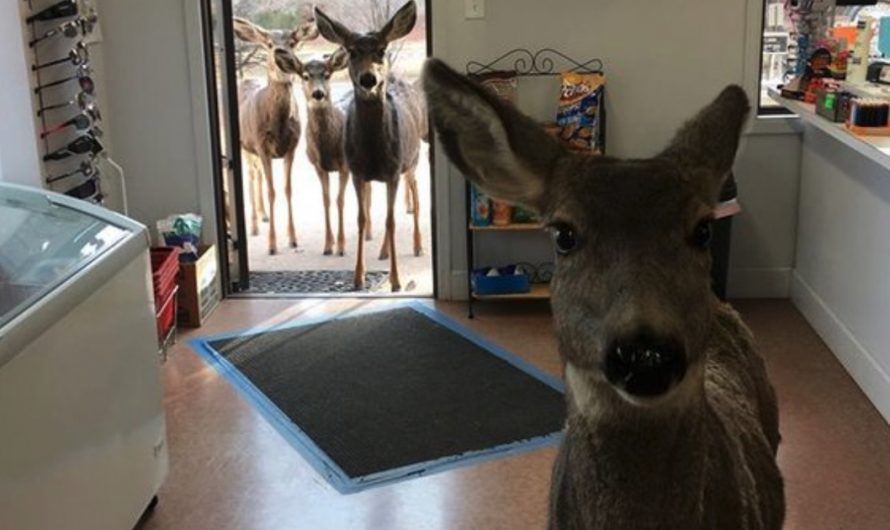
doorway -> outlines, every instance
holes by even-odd
[[[345,243],[342,255],[327,237],[327,216],[336,242],[339,226],[337,200],[340,177],[336,171],[329,173],[330,203],[326,217],[321,180],[307,153],[310,115],[301,77],[294,76],[290,79],[302,135],[296,147],[291,175],[291,201],[297,246],[292,248],[288,230],[285,158],[271,159],[271,186],[275,193],[274,207],[270,207],[269,184],[261,160],[240,147],[244,138],[248,144],[250,132],[239,127],[241,113],[250,111],[248,102],[239,100],[239,89],[246,83],[263,88],[282,75],[268,59],[266,46],[242,39],[244,31],[235,31],[233,20],[237,17],[277,38],[292,34],[313,17],[310,4],[285,0],[205,0],[205,51],[212,60],[207,62],[207,76],[216,177],[219,245],[226,270],[223,275],[229,295],[259,297],[300,297],[331,296],[388,297],[393,296],[426,297],[435,296],[435,255],[433,227],[434,186],[429,144],[422,140],[416,176],[419,201],[419,224],[423,254],[414,256],[414,222],[403,177],[395,207],[395,243],[402,290],[393,294],[389,280],[389,260],[377,259],[384,237],[386,214],[386,186],[373,182],[369,214],[371,221],[371,240],[365,243],[365,289],[355,290],[352,282],[356,263],[358,203],[351,175],[344,191],[343,228]],[[411,84],[416,83],[430,48],[427,1],[417,3],[417,22],[411,33],[388,46],[392,73]],[[405,4],[405,0],[325,0],[313,3],[357,33],[378,29]],[[303,65],[333,54],[339,47],[311,33],[294,47],[293,53]],[[346,69],[333,72],[329,80],[330,99],[335,107],[346,108],[352,95],[352,82]],[[270,243],[271,220],[275,225],[274,248]]]

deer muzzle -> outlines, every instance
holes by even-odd
[[[648,398],[657,397],[665,394],[674,386],[682,380],[686,372],[687,364],[683,347],[676,340],[659,337],[647,332],[643,332],[613,341],[607,350],[603,366],[603,370],[608,381],[614,386],[635,397]]]

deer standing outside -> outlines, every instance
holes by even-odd
[[[306,145],[308,158],[315,169],[322,187],[326,234],[324,254],[329,255],[333,253],[334,239],[330,218],[330,183],[329,172],[339,172],[339,185],[337,198],[338,216],[338,233],[336,241],[336,251],[339,256],[345,255],[344,210],[344,193],[349,177],[349,171],[344,152],[344,138],[346,119],[345,113],[338,103],[332,100],[330,81],[332,74],[348,67],[348,52],[340,47],[337,51],[321,60],[317,59],[303,63],[291,53],[282,49],[276,51],[276,63],[282,71],[300,76],[307,107]],[[370,223],[365,234],[366,240],[371,238]],[[370,193],[365,196],[366,203],[370,203]]]
[[[242,149],[259,160],[265,179],[268,197],[269,231],[268,252],[274,255],[277,251],[275,220],[275,193],[272,168],[272,159],[283,158],[285,163],[284,190],[288,213],[288,240],[291,247],[296,248],[298,244],[294,222],[292,198],[292,171],[294,156],[301,134],[298,106],[293,94],[292,75],[279,70],[275,63],[275,50],[291,51],[301,42],[315,38],[319,35],[313,20],[306,21],[292,31],[269,31],[238,17],[233,20],[235,34],[243,41],[265,46],[267,54],[266,70],[268,78],[266,86],[253,79],[244,80],[239,87],[239,97],[241,144]],[[258,233],[257,220],[257,211],[262,209],[261,185],[257,175],[256,160],[249,160],[251,175],[249,189],[251,193],[252,215],[252,233]]]
[[[471,180],[491,196],[534,209],[551,229],[557,254],[552,287],[552,310],[567,386],[567,428],[551,478],[550,529],[646,530],[651,529],[777,530],[782,527],[785,509],[783,483],[775,458],[780,439],[776,398],[751,334],[734,310],[711,293],[709,243],[714,210],[722,182],[730,171],[750,107],[743,89],[731,85],[680,130],[668,148],[652,159],[624,160],[569,152],[529,117],[434,58],[425,65],[424,86],[434,125],[448,157]]]
[[[426,132],[426,119],[422,95],[411,85],[390,74],[387,48],[390,43],[409,34],[416,23],[416,6],[413,0],[398,11],[380,30],[362,34],[354,32],[316,8],[317,29],[325,39],[346,49],[349,55],[349,72],[353,85],[354,97],[348,108],[345,138],[345,153],[360,207],[358,218],[358,247],[353,287],[361,291],[365,282],[364,237],[368,229],[369,212],[366,199],[372,181],[384,182],[387,188],[387,206],[386,233],[380,252],[380,259],[390,259],[390,282],[393,293],[401,289],[395,245],[394,205],[402,173],[412,198],[414,225],[414,254],[419,257],[423,253],[419,222],[420,207],[415,172],[419,161],[421,138]]]

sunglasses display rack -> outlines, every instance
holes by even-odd
[[[101,118],[90,59],[91,37],[96,29],[98,17],[92,0],[23,0],[28,8],[24,10],[25,22],[30,30],[28,46],[31,51],[30,68],[32,72],[33,89],[42,155],[44,184],[48,189],[103,205],[106,197],[103,189],[103,170],[118,173],[119,167],[108,159],[102,140]],[[121,194],[124,198],[122,172],[119,172]]]

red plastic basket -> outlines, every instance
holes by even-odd
[[[176,286],[176,282],[179,271],[178,249],[170,247],[153,247],[150,252],[151,258],[153,288],[156,310],[160,310],[162,306],[170,297]]]
[[[159,345],[163,348],[171,331],[175,323],[177,309],[176,296],[178,289],[175,287],[158,311],[156,315],[157,323],[157,329]]]

